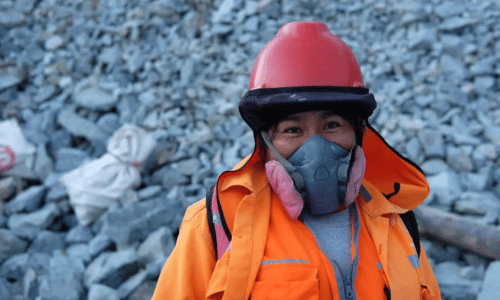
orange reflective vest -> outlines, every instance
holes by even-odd
[[[232,236],[230,247],[219,260],[216,259],[204,199],[187,208],[176,245],[161,273],[152,299],[287,299],[348,299],[345,292],[340,294],[334,269],[329,261],[319,248],[313,235],[301,220],[292,220],[267,182],[262,161],[263,154],[257,150],[232,170],[219,175],[217,190],[225,220]],[[389,289],[391,299],[440,299],[439,289],[424,249],[418,258],[412,238],[398,215],[418,206],[429,194],[429,187],[420,169],[402,157],[386,143],[373,128],[369,127],[362,143],[367,163],[363,191],[355,201],[360,221],[360,229],[357,246],[352,252],[358,259],[354,286],[356,299],[387,299],[385,287]]]

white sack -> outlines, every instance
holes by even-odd
[[[11,119],[0,122],[0,144],[7,146],[15,153],[15,162],[12,167],[2,172],[2,175],[12,175],[25,178],[36,179],[39,177],[33,169],[36,152],[36,147],[27,141],[23,134],[21,129],[18,124],[16,119]]]
[[[138,168],[146,159],[154,148],[156,143],[152,136],[142,129],[132,125],[125,124],[108,140],[107,153],[98,159],[83,165],[62,176],[61,181],[67,188],[71,204],[80,224],[85,226],[91,223],[106,210],[111,203],[119,200],[129,202],[138,198],[134,189],[140,185],[141,179]]]

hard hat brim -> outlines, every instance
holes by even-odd
[[[248,91],[241,99],[239,105],[239,110],[242,117],[247,124],[251,127],[253,131],[257,132],[278,121],[288,115],[303,111],[320,110],[330,110],[336,112],[340,115],[350,117],[368,118],[373,112],[377,105],[373,94],[369,93],[367,88],[361,87],[297,87],[256,89]]]

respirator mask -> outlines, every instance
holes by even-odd
[[[283,158],[273,146],[266,132],[262,132],[263,139],[279,163],[272,161],[266,163],[266,175],[277,194],[283,194],[284,178],[283,173],[275,170],[277,168],[284,168],[293,182],[293,187],[301,199],[305,208],[312,214],[325,214],[333,212],[339,209],[341,205],[347,206],[353,202],[359,191],[365,168],[365,158],[361,147],[356,147],[355,140],[349,151],[339,145],[319,135],[314,135],[305,142],[287,159]],[[355,156],[353,165],[355,169],[351,168],[351,158],[354,151]],[[276,174],[281,174],[280,179],[272,178]],[[288,191],[285,195],[292,195]]]

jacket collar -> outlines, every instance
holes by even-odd
[[[222,192],[232,187],[242,187],[248,190],[248,194],[261,191],[264,188],[269,185],[265,172],[264,162],[265,154],[260,148],[259,141],[254,134],[255,146],[253,153],[242,160],[231,170],[220,174],[217,184],[219,192]]]
[[[379,134],[379,133],[369,125],[363,139],[363,149],[365,153],[366,163],[365,179],[384,195],[390,203],[405,210],[412,210],[423,202],[430,192],[429,186],[423,172],[415,163],[404,157],[389,145]]]
[[[391,202],[371,183],[365,179],[363,181],[357,203],[358,203],[361,209],[371,216],[376,217],[384,215],[400,214],[404,213],[408,211],[408,209],[403,208]]]

